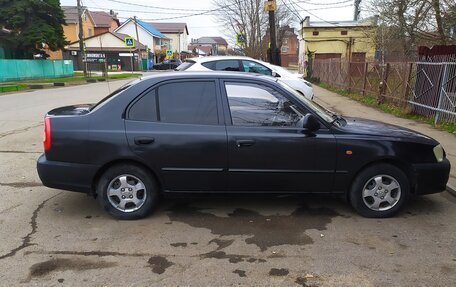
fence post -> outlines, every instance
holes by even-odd
[[[362,95],[365,96],[365,92],[367,80],[368,68],[368,62],[366,62],[364,68],[363,86],[362,89]]]
[[[388,77],[389,75],[390,65],[391,64],[387,63],[385,68],[383,71],[382,76],[382,80],[380,84],[379,91],[379,95],[377,103],[379,105],[383,103],[385,99],[385,95],[387,84]]]
[[[445,95],[445,87],[448,80],[448,74],[447,67],[448,69],[448,64],[443,64],[444,66],[444,70],[443,74],[442,81],[440,84],[440,88],[439,99],[437,108],[440,109],[442,108],[444,93]],[[435,117],[434,125],[438,125],[437,124],[439,121],[440,115],[440,111],[437,110]]]
[[[408,96],[410,92],[410,86],[411,76],[413,68],[413,62],[411,62],[410,64],[409,62],[409,67],[407,71],[406,81],[404,83],[405,86],[404,89],[403,97],[404,101],[403,100],[404,106],[405,106],[408,100]]]

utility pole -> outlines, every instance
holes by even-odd
[[[276,0],[268,0],[265,6],[265,10],[269,12],[270,44],[270,60],[271,64],[278,65],[279,63],[277,47],[276,34],[275,16],[275,12],[277,7]]]
[[[353,20],[356,21],[360,20],[359,19],[360,12],[360,8],[361,0],[354,0],[354,16]]]
[[[142,60],[140,48],[139,43],[139,36],[137,24],[137,20],[136,16],[134,16],[134,20],[136,33],[136,41],[138,56],[138,70],[140,70],[139,67],[142,66]]]
[[[82,64],[85,78],[87,75],[87,69],[85,59],[84,39],[83,27],[82,20],[82,13],[81,0],[77,0],[78,19],[79,31],[78,38],[79,36],[79,46],[82,60]]]

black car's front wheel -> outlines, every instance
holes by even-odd
[[[409,185],[408,178],[401,169],[389,164],[377,164],[369,167],[360,172],[353,182],[350,192],[350,200],[351,204],[358,213],[366,217],[380,218],[391,217],[399,211],[409,196]]]
[[[110,168],[104,172],[99,181],[97,187],[97,198],[102,207],[106,210],[113,216],[117,218],[126,220],[143,218],[149,214],[156,205],[158,198],[158,188],[155,181],[148,171],[138,166],[129,164],[117,165]]]

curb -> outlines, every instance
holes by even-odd
[[[448,184],[447,183],[447,187],[446,190],[451,194],[456,197],[456,188]]]

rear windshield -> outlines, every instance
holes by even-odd
[[[176,68],[174,69],[177,71],[184,71],[186,70],[194,64],[196,63],[193,61],[188,61],[188,60],[184,62]]]
[[[121,87],[110,94],[101,100],[96,104],[90,108],[90,112],[91,111],[98,107],[109,100],[110,99],[117,95],[121,92],[125,90],[131,86],[131,85],[137,81],[138,80],[135,80]]]

